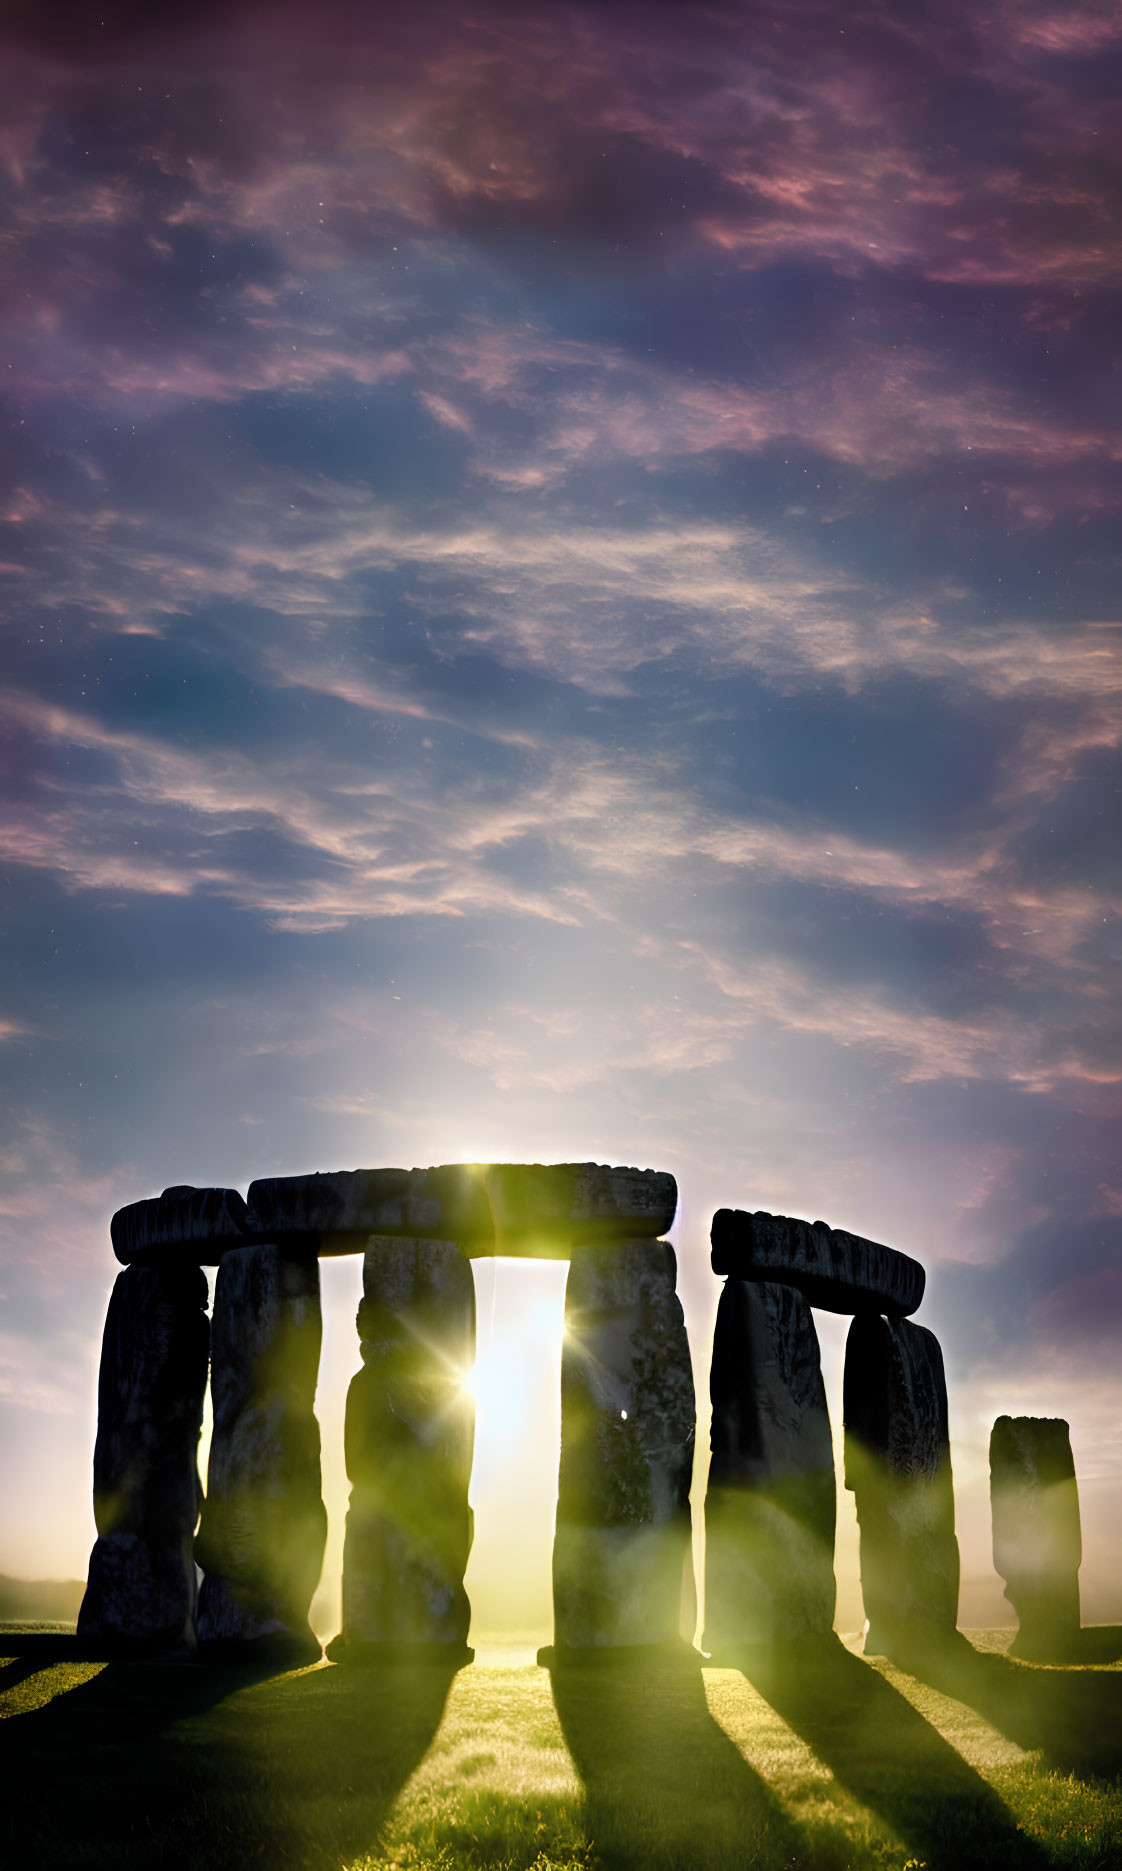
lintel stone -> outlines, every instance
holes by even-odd
[[[457,1164],[410,1170],[399,1168],[361,1169],[255,1180],[248,1188],[250,1228],[262,1239],[306,1234],[319,1235],[321,1255],[363,1251],[371,1234],[400,1238],[432,1238],[458,1240],[492,1235],[491,1219],[478,1166]]]
[[[925,1283],[924,1267],[907,1255],[818,1221],[722,1208],[714,1215],[711,1232],[713,1272],[736,1279],[783,1283],[797,1288],[813,1306],[845,1314],[868,1312],[903,1317],[915,1312],[922,1299]]]
[[[245,1245],[249,1236],[246,1202],[237,1190],[176,1185],[164,1190],[160,1196],[136,1202],[117,1211],[111,1219],[111,1240],[117,1259],[127,1265],[137,1261],[155,1264],[217,1265],[226,1249]]]
[[[672,1225],[677,1203],[677,1186],[672,1174],[645,1169],[587,1162],[552,1164],[491,1164],[483,1172],[493,1226],[493,1242],[486,1247],[466,1242],[467,1252],[547,1258],[571,1258],[574,1247],[616,1240],[658,1238]]]
[[[251,1184],[245,1200],[238,1191],[177,1186],[116,1212],[110,1228],[118,1260],[217,1266],[227,1250],[272,1242],[324,1257],[364,1252],[371,1237],[455,1240],[469,1257],[492,1255],[569,1259],[575,1246],[662,1236],[673,1221],[678,1196],[674,1177],[661,1171],[590,1163],[559,1164],[451,1164],[412,1169],[376,1168],[259,1179]]]

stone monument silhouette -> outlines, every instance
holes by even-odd
[[[344,1548],[342,1629],[327,1654],[344,1663],[404,1657],[471,1661],[465,1572],[473,1536],[469,1497],[475,1410],[465,1380],[476,1356],[472,1258],[487,1254],[569,1260],[561,1376],[561,1444],[553,1571],[555,1643],[541,1660],[696,1654],[690,1496],[696,1424],[695,1386],[668,1232],[678,1197],[668,1173],[582,1163],[359,1170],[260,1180],[238,1191],[177,1186],[117,1212],[110,1231],[120,1261],[103,1337],[93,1481],[97,1532],[77,1634],[117,1652],[197,1645],[202,1656],[310,1661],[321,1652],[308,1620],[327,1535],[314,1398],[320,1349],[319,1258],[363,1254],[358,1370],[347,1393],[344,1452],[351,1489]],[[716,1661],[819,1641],[833,1630],[835,1485],[832,1439],[812,1307],[851,1315],[844,1374],[845,1485],[855,1493],[869,1654],[954,1633],[959,1576],[943,1358],[934,1334],[911,1320],[924,1295],[925,1271],[909,1256],[822,1223],[721,1208],[712,1221],[712,1271],[724,1279],[713,1341],[711,1461],[706,1500],[706,1649]],[[995,1556],[1022,1621],[1020,1655],[1039,1657],[1078,1630],[1078,1509],[1066,1424],[1000,1418],[992,1442]],[[213,1428],[205,1499],[196,1469],[209,1349]],[[217,1266],[212,1319],[203,1267]]]
[[[325,1531],[314,1393],[320,1334],[318,1258],[363,1253],[363,1297],[358,1314],[361,1366],[348,1392],[344,1446],[351,1491],[344,1550],[343,1626],[329,1653],[340,1660],[428,1654],[465,1662],[470,1612],[463,1582],[471,1541],[472,1399],[463,1382],[474,1360],[474,1291],[468,1260],[484,1253],[569,1259],[562,1375],[562,1439],[554,1568],[555,1643],[568,1652],[674,1644],[695,1619],[689,1500],[696,1416],[692,1369],[669,1243],[678,1192],[671,1175],[591,1164],[376,1169],[262,1180],[239,1192],[178,1186],[113,1216],[112,1245],[126,1267],[114,1286],[103,1344],[95,1466],[96,1539],[78,1635],[136,1647],[194,1641],[205,1655],[319,1656],[307,1616],[322,1560]],[[205,1501],[195,1467],[207,1372],[206,1266],[218,1266],[210,1338],[214,1428]]]

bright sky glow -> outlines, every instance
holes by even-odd
[[[475,1636],[515,1631],[540,1644],[552,1638],[550,1567],[560,1441],[560,1361],[567,1262],[480,1258],[473,1262],[477,1292],[479,1353],[472,1379],[476,1397],[476,1447],[471,1496],[476,1516],[476,1536],[468,1576]]]

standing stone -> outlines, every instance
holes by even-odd
[[[191,1545],[203,1495],[196,1465],[208,1361],[207,1280],[200,1268],[136,1266],[125,1269],[115,1281],[105,1324],[98,1391],[98,1425],[94,1455],[94,1508],[98,1537],[91,1553],[88,1582],[78,1619],[79,1636],[159,1649],[192,1642],[197,1581]]]
[[[717,1656],[749,1646],[786,1646],[803,1639],[832,1633],[836,1591],[833,1565],[836,1493],[831,1432],[816,1332],[809,1303],[791,1286],[728,1280],[718,1306],[711,1371],[712,1455],[706,1504],[706,1628],[703,1648]]]
[[[675,1252],[665,1241],[644,1239],[575,1248],[568,1277],[561,1377],[562,1416],[558,1506],[553,1565],[555,1645],[583,1650],[674,1643],[682,1634],[692,1639],[695,1615],[689,1495],[693,1462],[696,1408],[692,1369],[680,1303],[675,1293]]]
[[[463,1582],[472,1540],[473,1518],[468,1499],[474,1436],[474,1402],[465,1382],[475,1358],[475,1298],[471,1267],[455,1241],[371,1237],[364,1260],[364,1296],[358,1315],[362,1367],[349,1386],[345,1429],[346,1468],[352,1485],[344,1548],[343,1629],[327,1654],[342,1661],[406,1646],[439,1646],[443,1655],[466,1661],[470,1608]]]
[[[859,1527],[862,1591],[869,1624],[865,1654],[896,1653],[912,1639],[940,1637],[956,1630],[960,1560],[955,1532],[945,1376],[939,1343],[930,1331],[907,1320],[857,1315],[848,1334],[844,1374],[845,1486],[854,1492]]]
[[[277,1246],[261,1245],[228,1250],[218,1269],[212,1325],[212,1395],[214,1420],[206,1498],[195,1552],[205,1574],[200,1593],[197,1623],[199,1645],[212,1653],[282,1653],[293,1660],[318,1657],[321,1648],[308,1623],[308,1610],[322,1567],[327,1522],[321,1492],[319,1427],[313,1411],[322,1333],[318,1262],[312,1255],[293,1256]]]
[[[1068,1661],[1078,1649],[1080,1627],[1079,1570],[1082,1554],[1078,1489],[1066,1420],[1000,1416],[995,1423],[990,1442],[991,1497],[994,1565],[1006,1582],[1005,1596],[1017,1612],[1020,1627],[1009,1654],[1038,1662]]]

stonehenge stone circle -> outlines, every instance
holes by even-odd
[[[690,1505],[696,1414],[694,1383],[681,1306],[675,1291],[676,1258],[669,1244],[656,1238],[604,1242],[572,1255],[567,1285],[561,1380],[561,1448],[553,1570],[555,1647],[560,1659],[566,1651],[676,1644],[684,1633],[691,1642],[697,1613],[692,1570]]]
[[[720,1208],[712,1219],[712,1271],[732,1278],[785,1283],[798,1288],[812,1305],[845,1314],[867,1311],[905,1316],[917,1310],[923,1296],[926,1275],[921,1265],[902,1253],[815,1221]]]
[[[718,1658],[752,1646],[779,1647],[832,1632],[836,1597],[833,1563],[836,1509],[836,1490],[832,1440],[816,1330],[807,1299],[790,1285],[729,1279],[721,1293],[715,1330],[710,1385],[712,1403],[711,1458],[706,1505],[706,1618],[703,1648]]]
[[[111,1640],[122,1646],[174,1647],[194,1644],[196,1576],[192,1547],[202,1493],[197,1464],[208,1361],[207,1279],[198,1267],[175,1265],[164,1268],[131,1265],[116,1278],[105,1322],[98,1390],[98,1424],[94,1455],[94,1506],[97,1535],[78,1621],[78,1637]]]
[[[223,1256],[216,1278],[211,1337],[212,1432],[205,1503],[194,1555],[204,1572],[196,1615],[199,1647],[236,1656],[263,1652],[309,1661],[321,1650],[307,1619],[322,1566],[328,1519],[321,1497],[319,1426],[313,1411],[322,1334],[318,1261],[312,1254],[294,1255],[275,1245],[233,1248]]]
[[[625,1448],[646,1492],[619,1504],[618,1439],[584,1441],[577,1463],[562,1457],[567,1502],[583,1491],[608,1520],[579,1520],[579,1537],[601,1564],[601,1626],[590,1608],[562,1614],[565,1644],[618,1647],[627,1585],[604,1574],[614,1544],[643,1579],[627,1631],[660,1639],[677,1620],[684,1577],[692,1633],[688,1492],[693,1430],[692,1377],[670,1249],[658,1238],[672,1222],[678,1197],[673,1176],[621,1166],[571,1164],[442,1164],[428,1169],[371,1169],[258,1179],[247,1192],[177,1185],[117,1212],[110,1233],[137,1316],[179,1277],[203,1281],[198,1324],[206,1334],[204,1265],[218,1265],[212,1385],[215,1407],[209,1493],[196,1550],[206,1570],[197,1625],[204,1652],[229,1654],[264,1645],[311,1650],[306,1617],[324,1542],[313,1394],[319,1342],[317,1258],[364,1252],[364,1299],[358,1315],[362,1364],[347,1398],[346,1451],[352,1494],[345,1542],[343,1627],[331,1654],[351,1658],[403,1645],[465,1655],[469,1613],[462,1579],[471,1542],[470,1481],[473,1408],[465,1380],[474,1357],[474,1291],[468,1259],[490,1254],[573,1259],[595,1285],[613,1269],[632,1268],[638,1285],[600,1316],[580,1302],[632,1404]],[[97,1488],[112,1444],[117,1468],[135,1469],[153,1433],[135,1409],[124,1425],[114,1400],[121,1384],[120,1298],[111,1305],[103,1364]],[[189,1552],[200,1496],[194,1475],[188,1513],[180,1501],[160,1534]],[[99,1539],[83,1616],[90,1631],[102,1632],[98,1579],[110,1552]],[[164,1629],[147,1593],[131,1604],[129,1632],[155,1637]],[[569,1608],[572,1540],[561,1517],[560,1602]],[[569,1373],[569,1441],[579,1437],[581,1381]],[[193,1569],[183,1560],[185,1610],[175,1629],[193,1629]],[[206,1374],[205,1335],[195,1402],[200,1402]],[[629,1320],[637,1332],[634,1348],[622,1344]],[[674,1616],[652,1608],[674,1596]],[[611,1471],[596,1482],[598,1460]]]
[[[456,1242],[374,1236],[367,1247],[358,1320],[362,1365],[348,1391],[345,1433],[346,1467],[352,1486],[344,1546],[342,1631],[328,1651],[335,1660],[357,1660],[401,1646],[445,1647],[470,1660],[467,1644],[470,1610],[463,1582],[474,1529],[468,1498],[473,1448],[474,1400],[465,1382],[475,1357],[475,1294],[469,1265]]]
[[[672,1175],[590,1162],[363,1169],[258,1179],[247,1191],[179,1185],[119,1210],[110,1223],[114,1253],[125,1266],[112,1291],[103,1339],[94,1477],[97,1535],[77,1631],[114,1654],[198,1644],[204,1657],[262,1654],[297,1662],[319,1654],[307,1620],[325,1549],[315,1397],[321,1335],[318,1258],[363,1253],[359,1368],[347,1396],[345,1450],[351,1493],[345,1536],[342,1629],[328,1653],[340,1661],[429,1655],[457,1665],[471,1657],[464,1576],[473,1536],[469,1491],[473,1447],[474,1257],[508,1255],[569,1260],[561,1378],[562,1428],[553,1566],[555,1641],[549,1660],[670,1651],[694,1630],[690,1502],[697,1405],[669,1230],[678,1198]],[[831,1437],[812,1306],[852,1315],[844,1378],[845,1484],[856,1494],[869,1655],[944,1637],[955,1629],[959,1572],[942,1353],[932,1333],[909,1320],[923,1298],[925,1271],[910,1257],[819,1221],[723,1208],[712,1217],[712,1271],[725,1279],[714,1332],[705,1645],[717,1658],[822,1639],[832,1630],[835,1493]],[[1001,1417],[991,1443],[994,1555],[1021,1623],[1013,1655],[1063,1661],[1079,1632],[1080,1515],[1066,1423]],[[210,1345],[214,1426],[205,1505],[196,1466]],[[212,1327],[202,1267],[218,1267]]]
[[[1037,1662],[1065,1662],[1076,1652],[1080,1628],[1079,1570],[1082,1554],[1078,1491],[1067,1422],[1061,1419],[1000,1416],[994,1424],[990,1444],[991,1501],[994,1565],[1006,1582],[1005,1595],[1017,1613],[1020,1628],[1010,1648],[1010,1655]]]
[[[857,1314],[847,1337],[844,1383],[845,1486],[854,1492],[859,1527],[862,1592],[869,1624],[865,1654],[898,1654],[909,1644],[955,1631],[959,1585],[959,1556],[955,1531],[946,1388],[941,1350],[933,1333],[909,1321]]]

